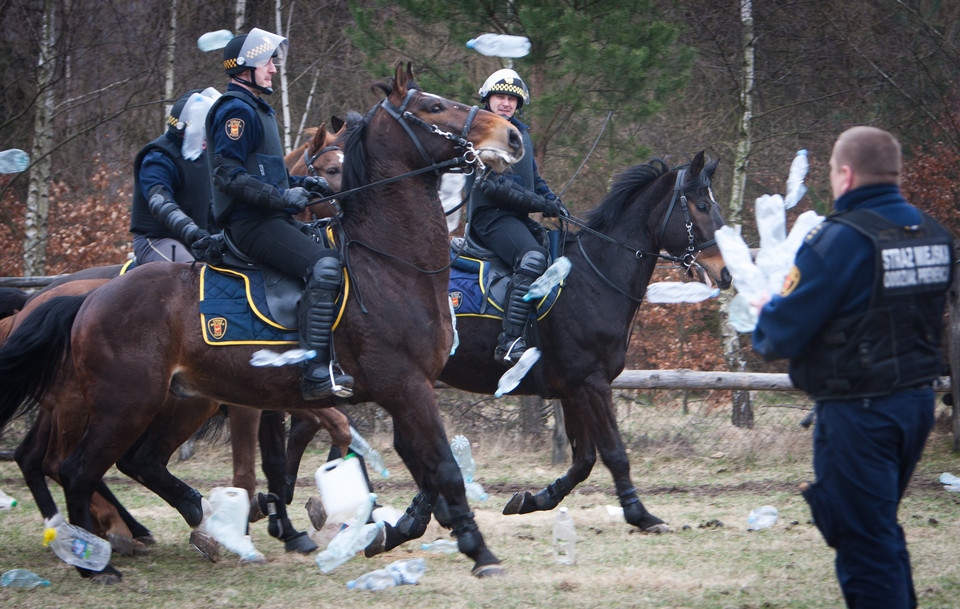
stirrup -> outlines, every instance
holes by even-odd
[[[504,365],[511,366],[516,363],[527,349],[526,344],[522,341],[522,336],[518,336],[510,342],[505,344],[502,342],[496,347],[494,357],[497,362]]]
[[[314,400],[334,396],[347,399],[353,395],[353,377],[345,373],[338,366],[335,372],[334,364],[331,360],[328,364],[326,378],[318,379],[304,376],[301,385],[302,396],[306,400]]]

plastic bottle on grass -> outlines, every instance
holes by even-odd
[[[456,540],[444,539],[438,539],[432,542],[421,544],[421,550],[429,551],[434,553],[453,554],[459,552],[458,542]]]
[[[26,569],[15,569],[4,572],[0,578],[0,586],[4,587],[21,588],[32,588],[40,586],[50,586],[50,582],[42,578],[36,574]]]
[[[778,510],[773,506],[766,505],[752,510],[748,516],[748,530],[758,530],[770,527],[775,524],[778,518]]]
[[[389,477],[389,471],[386,467],[382,456],[379,452],[372,448],[368,442],[351,426],[350,428],[352,439],[349,447],[358,454],[363,457],[367,464],[380,473],[383,478]]]
[[[9,510],[17,505],[17,500],[0,490],[0,511]]]
[[[575,555],[576,535],[576,531],[574,522],[566,507],[561,507],[554,520],[553,533],[554,554],[557,563],[561,564],[570,565],[575,564],[576,559]]]
[[[347,581],[346,586],[351,589],[359,589],[377,591],[404,584],[417,584],[426,569],[426,564],[423,558],[416,558],[396,561],[386,567],[369,572],[354,580]]]
[[[488,496],[481,485],[474,481],[476,466],[469,440],[464,435],[457,435],[451,441],[451,449],[459,467],[464,481],[465,491],[469,500],[476,501],[482,501],[486,500]]]
[[[323,573],[328,573],[349,560],[369,545],[376,537],[383,523],[368,523],[369,518],[377,495],[369,492],[369,499],[360,506],[355,517],[348,521],[345,526],[328,544],[325,550],[319,553],[316,558],[316,562]]]
[[[64,522],[53,528],[45,529],[43,545],[49,546],[60,559],[69,564],[95,571],[100,571],[108,564],[111,554],[111,546],[109,542],[79,527]]]
[[[468,41],[466,46],[475,50],[483,55],[510,58],[517,58],[525,56],[529,53],[531,45],[530,41],[526,37],[491,33],[486,33]]]

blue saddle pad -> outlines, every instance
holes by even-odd
[[[475,258],[451,250],[451,256],[455,258],[451,267],[448,291],[456,316],[475,316],[502,319],[506,289],[512,275],[504,264],[494,264],[492,260]],[[547,315],[559,296],[562,286],[555,286],[550,293],[535,302],[537,319],[541,320]],[[495,268],[502,265],[503,269]]]
[[[222,269],[207,265],[201,270],[200,297],[199,308],[203,335],[205,342],[212,345],[231,345],[252,344],[275,345],[298,344],[298,334],[296,329],[287,328],[278,323],[268,310],[263,272],[237,269]]]

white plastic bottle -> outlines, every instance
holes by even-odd
[[[277,353],[267,349],[262,349],[253,353],[249,362],[252,366],[261,367],[265,367],[269,366],[276,367],[297,363],[306,360],[313,359],[317,354],[315,350],[309,349],[295,348],[281,353]]]
[[[655,303],[697,303],[719,295],[719,289],[708,286],[703,283],[694,281],[692,282],[660,282],[649,284],[645,296],[646,302]]]
[[[472,501],[482,501],[487,499],[487,495],[482,486],[474,480],[476,465],[469,440],[464,435],[457,435],[451,441],[451,449],[459,467],[464,481],[465,489],[468,499]]]
[[[566,507],[561,507],[555,518],[553,528],[553,535],[554,553],[556,562],[560,564],[571,565],[575,564],[576,558],[575,554],[576,538],[576,531],[574,522]]]
[[[568,258],[564,257],[560,257],[551,264],[543,274],[532,283],[527,293],[523,298],[524,301],[529,301],[535,298],[541,298],[547,295],[555,287],[561,284],[568,275],[572,267]]]
[[[456,540],[446,539],[436,539],[435,541],[421,544],[421,550],[423,550],[435,553],[452,554],[459,552],[458,542]]]
[[[494,395],[499,398],[516,388],[528,372],[539,359],[541,354],[538,348],[530,347],[524,352],[519,361],[506,371],[498,381],[498,387]]]
[[[787,188],[784,200],[784,208],[789,209],[795,206],[802,198],[805,194],[807,189],[804,182],[809,166],[808,158],[806,149],[801,149],[796,154],[795,158],[792,162],[787,181]]]
[[[55,527],[46,529],[44,533],[44,545],[48,545],[61,560],[75,566],[96,571],[102,570],[109,562],[111,554],[111,546],[109,542],[79,527],[63,522]]]
[[[25,171],[30,166],[30,156],[25,152],[18,149],[10,149],[0,152],[0,173],[16,173]]]
[[[351,449],[364,458],[365,462],[372,468],[377,471],[385,478],[389,477],[389,471],[386,467],[382,456],[379,452],[372,448],[365,438],[363,438],[351,425],[350,430],[352,438],[350,445]]]
[[[50,582],[42,578],[36,574],[28,570],[22,569],[14,569],[4,572],[0,578],[0,586],[4,587],[19,588],[32,588],[40,586],[50,586]]]
[[[525,56],[530,52],[531,42],[525,37],[491,33],[487,33],[466,42],[466,46],[475,50],[483,55],[507,58],[517,58]]]
[[[233,33],[228,30],[224,29],[215,31],[207,32],[199,37],[197,42],[199,50],[206,52],[224,48],[228,42],[234,38]]]
[[[213,538],[229,550],[239,555],[244,563],[254,563],[265,562],[265,556],[256,549],[250,536],[246,534],[249,516],[250,503],[246,489],[234,487],[217,487],[211,490],[209,501],[213,509],[213,514],[206,520],[205,529]]]
[[[358,510],[355,517],[346,523],[346,527],[342,530],[330,541],[325,550],[319,553],[315,559],[322,572],[329,573],[352,558],[370,544],[376,537],[383,523],[368,523],[369,518],[377,495],[370,492],[368,501],[363,503]]]
[[[778,512],[777,508],[773,506],[765,505],[750,511],[748,518],[748,530],[754,531],[770,527],[775,524],[778,518]]]
[[[349,589],[360,589],[377,591],[404,584],[413,585],[418,583],[426,569],[426,564],[423,558],[416,558],[396,561],[385,567],[365,574],[357,579],[346,582]]]
[[[17,500],[0,490],[0,511],[5,511],[11,509],[17,505]]]

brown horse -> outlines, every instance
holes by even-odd
[[[432,386],[447,360],[453,337],[447,294],[449,243],[437,192],[437,177],[444,168],[482,161],[500,170],[523,155],[519,132],[500,116],[420,91],[409,68],[398,65],[392,84],[378,84],[387,97],[364,117],[352,115],[347,123],[344,189],[370,186],[344,197],[337,232],[349,274],[349,287],[334,343],[340,361],[355,380],[354,401],[375,401],[394,417],[395,447],[430,503],[442,495],[449,509],[444,523],[459,539],[460,550],[473,559],[477,576],[499,572],[499,561],[486,546],[469,509],[458,469],[446,439]],[[259,369],[248,365],[256,346],[208,346],[199,333],[199,266],[159,262],[145,265],[101,286],[80,302],[68,297],[54,299],[39,308],[0,350],[0,384],[11,389],[0,397],[0,424],[6,424],[28,396],[38,397],[50,384],[48,362],[60,360],[68,347],[89,413],[86,431],[60,466],[70,522],[91,531],[90,498],[106,471],[139,440],[149,437],[153,454],[172,453],[211,413],[167,404],[170,392],[184,401],[193,397],[269,410],[314,409],[332,406],[332,401],[307,402],[301,399],[297,369]],[[140,472],[141,481],[179,511],[190,526],[202,524],[201,495],[166,470]],[[120,573],[109,564],[101,573],[80,570],[83,575],[116,580]]]
[[[561,399],[565,429],[573,451],[573,464],[565,475],[537,493],[517,493],[503,510],[504,515],[554,509],[571,490],[589,476],[598,453],[612,474],[626,521],[645,532],[660,533],[670,529],[662,520],[649,513],[639,499],[629,474],[629,461],[618,430],[612,400],[611,382],[623,369],[632,324],[658,258],[709,274],[723,289],[730,286],[730,278],[712,235],[724,224],[709,183],[718,161],[705,164],[703,151],[687,166],[670,169],[660,159],[631,167],[616,177],[609,193],[590,214],[581,231],[567,235],[562,247],[573,267],[559,298],[535,327],[542,358],[512,394],[539,395]],[[450,386],[476,393],[494,394],[506,369],[494,361],[493,354],[501,321],[493,315],[464,314],[457,317],[459,344],[439,378]],[[382,537],[366,549],[368,555],[395,547],[410,537],[387,526]],[[291,429],[291,438],[311,438],[308,422]],[[428,502],[414,501],[417,518],[430,520]],[[534,342],[530,333],[527,344]]]

